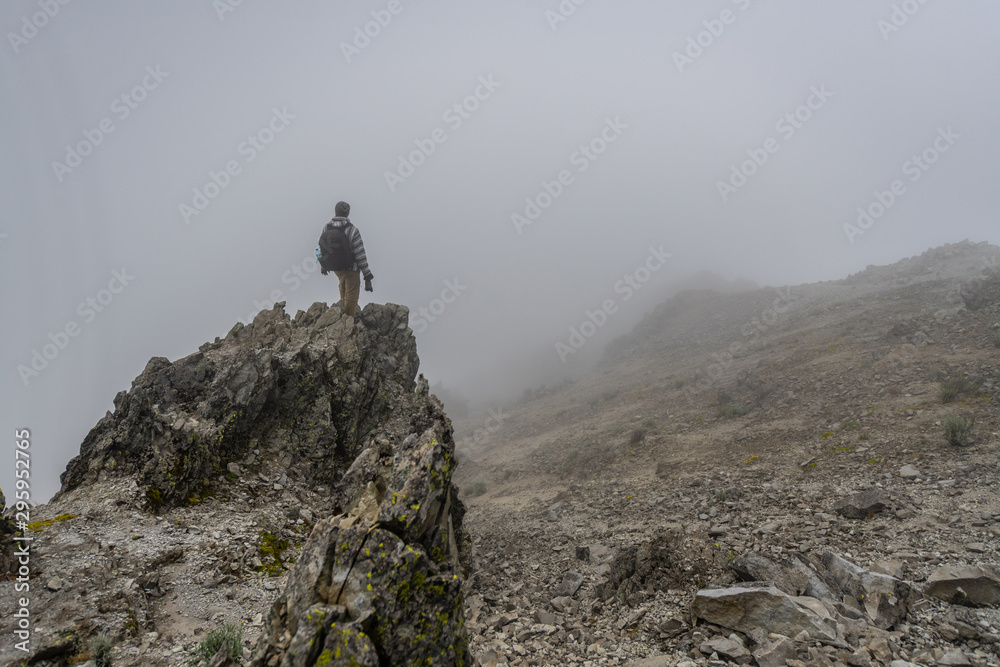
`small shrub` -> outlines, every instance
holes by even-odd
[[[957,415],[950,415],[943,420],[943,428],[945,436],[948,442],[953,445],[958,445],[962,443],[968,435],[972,425],[972,421]]]
[[[866,441],[870,439],[870,433],[866,428],[865,430],[861,430],[858,435],[858,439],[864,441]]]
[[[994,346],[1000,348],[1000,328],[994,332],[991,339]]]
[[[747,414],[749,410],[746,406],[740,403],[726,403],[719,406],[719,413],[722,417],[729,418],[736,418]]]
[[[643,428],[652,429],[656,426],[656,420],[650,417],[643,420],[642,424]]]
[[[195,650],[195,656],[189,664],[195,665],[201,662],[209,663],[223,645],[227,646],[231,658],[235,661],[241,660],[243,648],[243,628],[231,623],[227,623],[222,627],[212,631],[200,642]]]
[[[487,492],[488,488],[486,483],[480,480],[469,485],[467,489],[467,493],[469,497],[478,497],[483,495]]]
[[[950,381],[941,383],[940,390],[941,399],[943,403],[949,403],[953,401],[958,397],[959,391],[958,385],[953,381]]]
[[[636,444],[641,443],[644,439],[646,434],[645,430],[641,429],[634,429],[631,433],[629,440],[630,444]]]
[[[112,651],[112,640],[105,632],[101,632],[89,639],[88,644],[96,667],[110,667],[112,664],[111,649]]]

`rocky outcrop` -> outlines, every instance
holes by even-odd
[[[429,413],[434,421],[424,432],[411,434],[393,452],[378,444],[364,451],[347,475],[349,489],[359,492],[352,508],[345,514],[324,519],[317,524],[291,574],[285,594],[272,608],[264,635],[255,652],[251,665],[365,665],[470,664],[465,633],[460,573],[461,554],[454,522],[459,504],[450,480],[454,464],[450,425],[439,410]]]
[[[304,665],[471,664],[465,627],[462,586],[471,558],[471,542],[462,524],[465,510],[451,481],[456,464],[451,424],[436,396],[413,390],[418,361],[405,307],[369,304],[355,320],[320,303],[290,319],[279,305],[175,363],[156,357],[90,433],[62,477],[63,487],[50,504],[32,508],[31,611],[34,627],[28,652],[0,646],[0,664],[23,659],[34,664],[74,664],[88,659],[87,644],[100,631],[112,638],[115,665],[188,664],[195,655],[212,664]],[[203,654],[206,635],[228,623],[245,631],[238,661],[222,650],[211,660]],[[15,610],[19,594],[9,582],[0,582],[0,606]],[[0,617],[0,632],[10,635],[17,619]]]
[[[189,504],[205,496],[225,494],[229,463],[240,463],[253,451],[279,442],[288,466],[311,484],[334,483],[364,447],[372,431],[389,418],[396,394],[412,391],[418,363],[415,342],[407,326],[406,309],[392,305],[366,307],[358,317],[358,334],[352,334],[352,322],[341,310],[318,303],[290,320],[281,302],[271,310],[261,312],[248,327],[238,323],[224,339],[203,345],[198,352],[172,363],[163,357],[152,358],[129,392],[121,391],[114,400],[115,408],[93,428],[61,477],[61,494],[87,483],[115,476],[135,477],[143,488],[151,509]]]

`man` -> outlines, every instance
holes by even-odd
[[[319,258],[323,276],[333,271],[339,280],[339,290],[345,314],[354,318],[356,312],[360,291],[360,274],[364,274],[366,292],[372,292],[373,275],[369,269],[366,253],[360,233],[349,219],[350,207],[348,203],[341,201],[335,207],[335,217],[325,227],[319,241]]]

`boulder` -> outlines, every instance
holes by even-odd
[[[834,506],[834,510],[845,518],[858,520],[865,519],[872,515],[883,511],[889,507],[890,499],[884,491],[877,489],[869,489],[851,495],[838,501]]]
[[[1000,576],[995,570],[982,567],[947,565],[939,568],[927,579],[925,590],[926,594],[951,603],[972,606],[995,606],[1000,604]]]
[[[758,552],[749,552],[733,560],[730,567],[740,580],[746,582],[769,582],[787,594],[793,596],[802,595],[807,589],[809,582],[808,576],[790,564],[778,563]]]
[[[813,637],[834,641],[838,639],[836,622],[822,617],[772,585],[757,587],[737,587],[701,590],[697,592],[692,607],[692,616],[723,627],[745,633],[759,627],[768,632],[788,636],[795,636],[804,631]]]
[[[823,564],[843,593],[851,596],[860,603],[871,622],[880,628],[886,629],[905,619],[909,603],[915,594],[907,582],[887,575],[866,570],[830,552],[825,552],[822,558]]]

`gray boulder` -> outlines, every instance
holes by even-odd
[[[815,609],[803,604],[772,585],[757,587],[737,587],[697,591],[692,607],[692,616],[720,626],[748,634],[756,628],[762,628],[767,632],[793,637],[804,631],[812,637],[833,641],[838,639],[836,620],[831,617],[818,614]],[[802,598],[802,602],[810,600],[822,608],[821,604],[813,598]]]
[[[927,579],[925,590],[926,594],[951,603],[972,606],[993,606],[1000,605],[1000,576],[996,571],[982,567],[947,565],[939,568]]]
[[[830,552],[825,552],[822,558],[823,564],[842,592],[859,601],[871,622],[880,628],[886,629],[905,619],[908,609],[908,605],[914,596],[914,591],[906,582],[887,575],[866,570]]]

